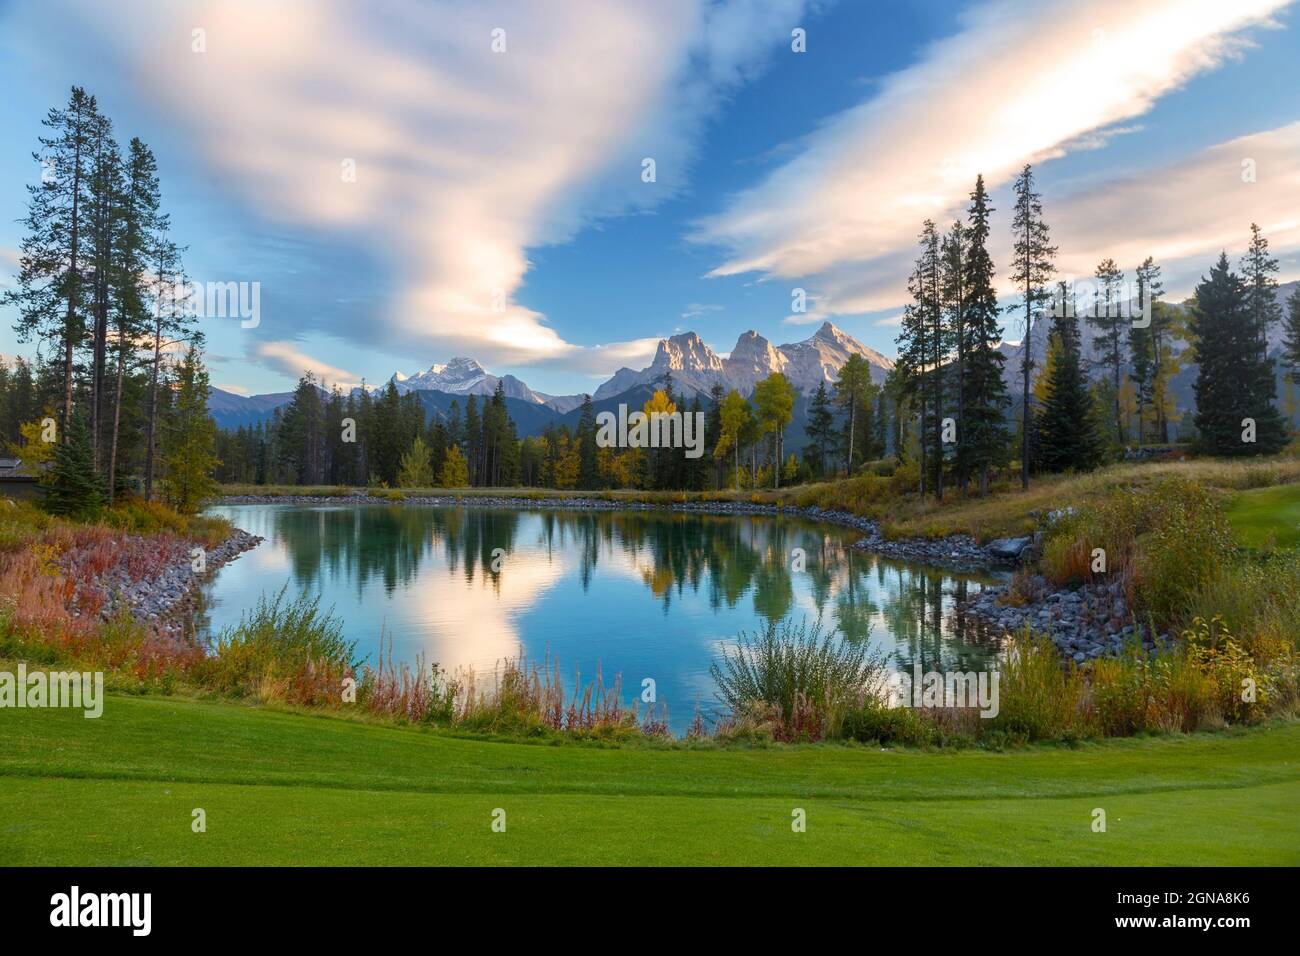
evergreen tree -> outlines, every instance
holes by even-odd
[[[1149,256],[1136,270],[1139,301],[1147,312],[1149,325],[1142,327],[1133,324],[1128,330],[1129,360],[1136,392],[1138,411],[1137,444],[1141,448],[1144,438],[1144,425],[1147,407],[1155,407],[1162,368],[1160,349],[1161,345],[1160,337],[1166,327],[1163,309],[1157,310],[1156,304],[1163,293],[1159,278],[1161,269]],[[1157,327],[1157,311],[1160,311],[1161,326]]]
[[[948,366],[946,374],[951,378],[950,394],[955,398],[956,408],[955,424],[958,439],[955,458],[957,478],[964,493],[966,487],[969,463],[965,448],[966,347],[966,272],[965,263],[969,239],[965,226],[956,220],[942,240],[940,290],[944,322],[941,332],[953,357]],[[941,457],[944,449],[942,442],[939,447]]]
[[[84,237],[89,196],[93,135],[101,125],[96,100],[79,87],[73,87],[66,108],[51,108],[42,123],[53,135],[40,137],[41,150],[32,156],[42,167],[41,183],[28,186],[29,205],[22,223],[27,230],[20,248],[17,288],[7,290],[0,302],[17,306],[19,314],[15,329],[21,342],[36,337],[55,341],[61,355],[60,440],[69,441],[73,402],[74,351],[84,339],[86,322],[83,288],[89,251]]]
[[[1099,330],[1094,343],[1100,365],[1110,370],[1114,432],[1118,446],[1122,449],[1125,439],[1120,399],[1121,383],[1125,365],[1122,347],[1126,327],[1130,324],[1122,298],[1123,274],[1112,258],[1106,258],[1096,267],[1095,276],[1098,281],[1098,290],[1088,310],[1087,321]]]
[[[1284,362],[1289,371],[1290,378],[1293,383],[1300,384],[1300,285],[1296,289],[1287,301],[1287,311],[1283,349]]]
[[[422,436],[417,435],[409,448],[401,458],[396,484],[401,488],[429,488],[435,484],[434,474],[431,465],[430,451]]]
[[[215,455],[216,425],[208,412],[209,376],[200,359],[197,349],[191,346],[177,369],[174,387],[175,401],[164,432],[163,452],[165,461],[164,494],[170,504],[182,513],[194,513],[219,490],[213,474],[220,463]]]
[[[1023,313],[1021,351],[1022,403],[1021,430],[1021,469],[1022,489],[1027,490],[1029,486],[1030,446],[1033,427],[1031,388],[1031,374],[1033,366],[1033,329],[1035,317],[1050,294],[1045,286],[1055,272],[1054,259],[1057,249],[1049,243],[1049,229],[1044,220],[1040,195],[1035,191],[1032,167],[1026,163],[1014,184],[1015,204],[1012,230],[1014,239],[1011,279],[1020,293],[1022,304]]]
[[[82,415],[75,413],[62,443],[56,446],[50,467],[40,480],[45,488],[43,507],[53,514],[75,518],[91,518],[97,513],[102,503],[102,488],[94,469],[90,437]]]
[[[1196,399],[1195,424],[1202,449],[1218,455],[1247,455],[1276,453],[1285,443],[1286,431],[1279,412],[1272,403],[1272,362],[1260,359],[1257,322],[1250,309],[1247,287],[1231,268],[1225,252],[1195,290],[1189,323],[1199,370],[1193,388]],[[1253,423],[1254,442],[1247,441]]]
[[[861,355],[851,354],[839,371],[837,378],[833,386],[834,394],[834,403],[847,413],[848,421],[846,440],[843,446],[845,457],[845,468],[848,475],[852,475],[861,451],[856,445],[854,440],[857,432],[857,417],[870,382],[870,368]],[[827,441],[827,451],[831,450],[832,441]]]
[[[126,377],[134,360],[135,342],[146,334],[150,319],[146,302],[146,272],[153,253],[153,245],[160,232],[165,232],[165,226],[160,227],[160,192],[155,159],[150,149],[137,138],[133,138],[129,145],[125,183],[120,202],[121,233],[115,271],[113,321],[115,353],[115,382],[108,465],[108,487],[111,504],[118,479],[119,449]]]
[[[1096,467],[1100,463],[1101,447],[1095,428],[1092,401],[1082,363],[1078,322],[1073,302],[1066,303],[1066,282],[1058,284],[1058,301],[1062,304],[1055,309],[1049,343],[1049,360],[1044,373],[1044,397],[1038,419],[1038,460],[1048,472],[1085,471]]]
[[[834,445],[834,418],[831,408],[830,399],[823,380],[810,401],[805,430],[810,441],[804,452],[805,460],[813,463],[813,474],[818,477],[825,476],[827,459]]]
[[[588,490],[598,488],[600,480],[598,465],[597,427],[591,395],[584,395],[577,433],[578,438],[580,463],[578,481],[579,487]]]
[[[1269,253],[1269,244],[1257,223],[1251,223],[1251,242],[1240,263],[1242,280],[1245,286],[1247,314],[1256,338],[1259,360],[1263,362],[1267,361],[1267,340],[1270,327],[1282,319],[1281,305],[1277,301],[1277,291],[1278,283],[1275,277],[1279,270],[1279,261]]]
[[[989,469],[1001,461],[1006,446],[1005,409],[1009,404],[1003,374],[1004,357],[997,347],[1001,340],[1002,330],[998,323],[999,309],[994,283],[994,266],[987,248],[992,210],[982,177],[978,175],[968,211],[967,242],[964,263],[965,277],[964,320],[963,324],[962,429],[959,433],[964,463],[971,473],[978,473],[981,497],[988,494]]]

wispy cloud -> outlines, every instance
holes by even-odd
[[[360,384],[360,377],[354,373],[318,360],[303,351],[295,343],[284,341],[267,341],[256,344],[253,350],[255,358],[261,363],[295,380],[310,370],[325,389],[335,384],[346,390]]]
[[[703,222],[696,238],[726,247],[729,255],[712,273],[719,276],[755,272],[770,278],[807,280],[819,292],[818,315],[866,312],[898,307],[917,229],[924,217],[940,218],[962,207],[978,172],[992,188],[1009,180],[1024,162],[1039,162],[1073,150],[1097,148],[1150,109],[1157,99],[1245,47],[1244,29],[1265,24],[1288,0],[1090,0],[1050,0],[1030,5],[997,1],[970,11],[958,33],[932,45],[913,66],[884,80],[879,95],[833,118],[807,138],[804,150],[758,185],[734,197],[723,212]]]
[[[368,344],[402,343],[438,354],[470,354],[503,366],[545,361],[585,365],[584,349],[563,339],[546,319],[514,299],[530,266],[527,249],[565,241],[594,219],[648,209],[683,188],[703,120],[726,92],[756,71],[764,54],[787,42],[804,0],[745,0],[518,4],[495,0],[371,6],[338,0],[213,0],[201,3],[147,0],[124,7],[66,0],[71,14],[94,27],[146,93],[193,140],[195,156],[267,221],[306,229],[316,237],[343,234],[377,252],[398,283],[387,309],[353,333]],[[656,162],[656,182],[642,182],[642,159]],[[192,52],[192,30],[202,30],[206,53]]]

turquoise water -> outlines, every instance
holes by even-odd
[[[621,674],[625,700],[640,692],[643,679],[651,678],[675,732],[687,728],[698,704],[707,717],[718,710],[709,667],[721,647],[773,620],[789,617],[819,620],[851,640],[868,642],[900,669],[976,669],[985,664],[994,647],[954,613],[953,605],[999,579],[928,569],[853,551],[853,532],[788,518],[690,515],[659,512],[582,512],[374,505],[242,505],[212,509],[266,541],[224,568],[206,585],[200,627],[210,635],[238,622],[242,611],[282,587],[321,596],[323,608],[332,606],[360,655],[374,663],[382,632],[399,662],[433,661],[452,671],[466,667],[489,679],[498,662],[511,656],[557,660],[570,693],[578,671],[584,684],[601,668],[606,685]]]

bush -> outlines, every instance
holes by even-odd
[[[196,675],[205,686],[224,693],[253,694],[268,697],[282,696],[297,703],[336,703],[341,697],[342,679],[354,672],[354,644],[343,637],[341,622],[329,611],[321,614],[318,597],[301,596],[291,602],[285,601],[287,585],[269,600],[263,595],[256,606],[242,615],[239,624],[222,631],[213,642],[213,654],[196,667]]]
[[[882,656],[870,653],[866,643],[851,643],[840,639],[834,630],[823,634],[820,621],[809,627],[805,620],[796,626],[788,620],[768,623],[763,632],[751,637],[742,631],[734,651],[722,650],[720,661],[713,662],[710,671],[718,687],[721,699],[738,715],[770,714],[778,740],[812,740],[839,735],[842,718],[850,707],[858,707],[879,692],[886,667]]]
[[[1072,663],[1063,667],[1059,651],[1049,639],[1035,637],[1027,631],[1009,638],[1000,663],[999,713],[989,723],[1015,737],[1033,741],[1081,735],[1085,729],[1081,717],[1082,703],[1086,686],[1082,675]]]

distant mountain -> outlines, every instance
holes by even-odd
[[[294,393],[290,392],[243,396],[211,386],[209,394],[208,409],[218,427],[224,430],[233,430],[241,426],[247,427],[262,423],[270,419],[274,410],[292,400]]]
[[[694,393],[708,393],[715,384],[749,395],[756,383],[774,372],[782,372],[802,395],[815,391],[819,383],[833,383],[850,355],[857,354],[867,360],[873,382],[882,382],[894,364],[892,360],[864,345],[827,321],[811,336],[803,341],[776,346],[753,330],[742,334],[726,359],[717,354],[693,331],[659,340],[656,356],[650,365],[639,371],[623,367],[593,393],[593,399],[600,400],[624,392],[635,386],[660,383],[670,373],[676,390]]]
[[[472,395],[491,396],[495,391],[499,381],[502,385],[505,396],[538,405],[547,405],[562,414],[581,404],[582,395],[552,396],[534,390],[515,376],[508,374],[499,378],[491,373],[477,360],[466,357],[455,357],[445,364],[434,364],[426,371],[409,376],[396,372],[390,380],[400,393],[426,390],[455,395]]]

